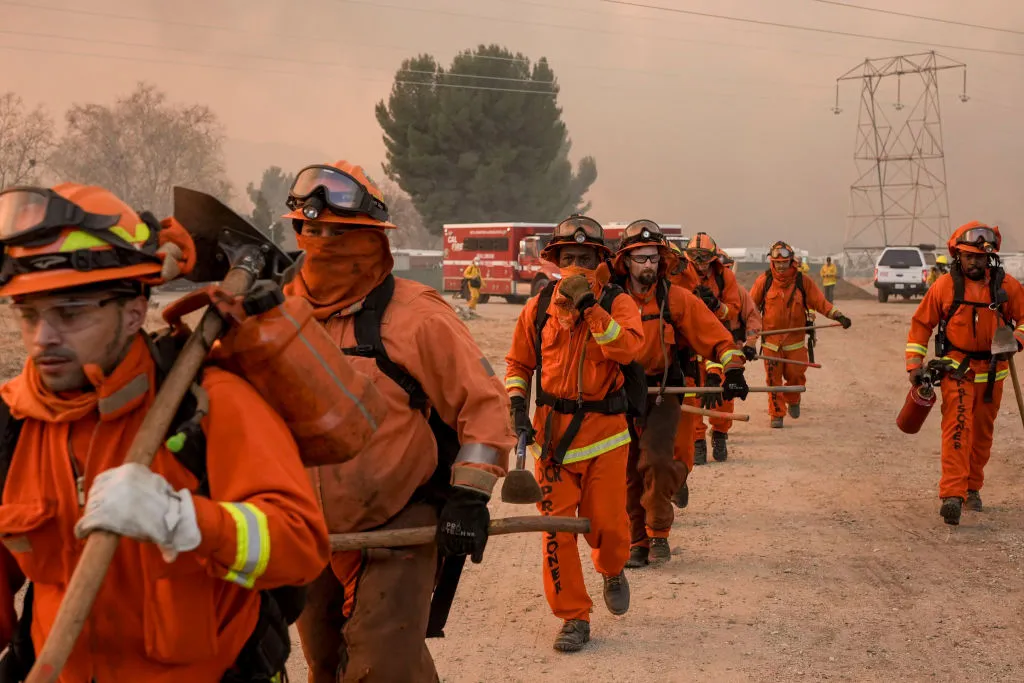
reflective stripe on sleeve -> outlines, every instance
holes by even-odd
[[[621,334],[621,326],[613,319],[611,319],[605,331],[600,334],[594,336],[595,341],[600,345],[605,345],[617,339]]]
[[[520,377],[515,376],[506,378],[505,383],[506,389],[517,389],[525,392],[528,388],[527,380]]]
[[[927,356],[927,347],[919,344],[913,343],[908,343],[906,346],[906,352],[916,354],[923,356]]]
[[[228,503],[219,503],[231,514],[236,526],[236,559],[223,578],[246,588],[252,589],[255,582],[265,571],[269,562],[270,548],[270,540],[268,522],[265,514],[256,506],[250,503]]]

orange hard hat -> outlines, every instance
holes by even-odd
[[[978,221],[973,221],[959,227],[953,234],[947,244],[950,255],[955,257],[958,251],[962,251],[981,254],[999,253],[1001,245],[1001,235],[998,226],[989,226]]]
[[[620,274],[624,274],[629,271],[625,261],[629,252],[642,247],[654,246],[658,248],[660,257],[659,272],[663,272],[678,261],[678,258],[671,248],[659,225],[655,222],[647,219],[632,221],[624,230],[613,264],[613,269]]]
[[[716,242],[706,233],[700,232],[691,238],[684,251],[685,258],[692,263],[697,263],[704,264],[712,262],[718,258],[718,248]]]
[[[780,240],[773,244],[770,249],[769,256],[771,260],[776,260],[780,261],[787,260],[793,261],[797,259],[796,253],[792,246],[785,242]]]
[[[158,226],[151,227],[129,206],[105,188],[64,182],[50,189],[37,187],[14,187],[0,192],[0,243],[3,247],[0,269],[0,296],[14,296],[60,290],[119,280],[136,280],[149,284],[158,282],[162,267],[162,258],[155,252],[159,246]]]
[[[333,164],[307,166],[298,172],[285,202],[291,211],[281,217],[293,220],[293,228],[299,233],[303,221],[318,221],[387,229],[397,229],[391,222],[383,194],[361,167],[340,159]]]
[[[603,227],[595,220],[581,214],[573,214],[555,227],[550,241],[541,252],[541,258],[558,265],[558,251],[564,246],[587,246],[595,248],[602,259],[611,255],[611,250],[605,245]]]

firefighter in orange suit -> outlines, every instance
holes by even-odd
[[[810,311],[816,311],[841,324],[847,330],[853,323],[827,300],[819,287],[799,270],[792,247],[781,241],[774,244],[770,251],[770,269],[759,277],[751,290],[751,296],[761,311],[764,330],[801,328],[808,325]],[[805,362],[809,360],[804,331],[764,337],[761,348],[761,355]],[[784,380],[786,386],[806,386],[806,366],[765,361],[768,386],[780,386]],[[769,394],[769,412],[772,428],[783,428],[788,405],[789,416],[795,419],[800,416],[800,393],[778,394]]]
[[[700,232],[691,239],[683,252],[688,267],[679,269],[672,282],[682,286],[696,294],[728,329],[732,329],[739,322],[742,303],[739,286],[734,273],[721,262],[717,244],[708,234]],[[732,422],[728,420],[711,419],[713,457],[719,461],[726,461],[728,454],[727,441]],[[701,418],[695,422],[694,437],[694,463],[699,466],[707,463],[706,426]],[[707,386],[721,386],[721,370],[713,360],[701,368],[702,383]],[[705,403],[721,412],[733,412],[734,401],[720,401],[718,396],[711,396]]]
[[[958,228],[947,243],[953,261],[949,273],[942,275],[928,291],[913,317],[906,350],[907,368],[911,383],[916,384],[920,377],[929,339],[935,329],[936,357],[949,361],[949,372],[941,382],[942,406],[942,443],[939,494],[941,501],[940,513],[947,524],[958,525],[963,507],[979,512],[983,509],[980,491],[984,482],[984,468],[990,457],[995,422],[1009,369],[1008,358],[992,356],[992,341],[998,327],[1011,327],[1019,349],[1024,345],[1024,290],[1019,282],[1003,272],[998,255],[1001,244],[999,228],[972,221]]]
[[[746,397],[747,387],[743,375],[744,356],[732,336],[702,300],[681,287],[671,285],[665,276],[674,258],[658,225],[652,221],[640,220],[627,225],[614,264],[614,272],[641,312],[644,336],[644,345],[638,360],[642,364],[649,387],[683,386],[684,380],[679,355],[699,354],[724,369],[725,378],[723,396],[727,400]],[[675,435],[680,425],[692,431],[691,414],[685,412],[680,420],[680,396],[665,393],[649,400],[645,418],[632,420],[633,437],[628,462],[628,509],[631,525],[631,549],[627,567],[635,568],[668,561],[671,555],[668,539],[674,517],[672,499],[686,481],[687,467],[673,458]]]
[[[622,366],[633,363],[641,351],[643,341],[640,314],[630,296],[609,281],[608,250],[601,225],[588,217],[575,214],[558,225],[541,257],[560,266],[561,280],[528,301],[519,317],[507,359],[506,388],[511,398],[516,431],[535,429],[536,475],[545,497],[538,507],[543,515],[584,516],[591,520],[591,531],[587,536],[595,567],[604,579],[604,600],[611,614],[624,614],[629,608],[629,586],[623,571],[629,552],[629,527],[626,512],[626,467],[631,439],[626,417],[629,403]],[[562,652],[580,651],[589,640],[592,602],[586,588],[575,535],[562,533],[544,535],[543,576],[546,597],[555,615],[563,620],[563,627],[553,647]],[[535,395],[537,408],[531,425],[526,404],[527,389],[535,372],[538,376]]]
[[[171,218],[159,224],[150,213],[139,214],[103,188],[66,183],[51,188],[12,188],[0,193],[0,296],[10,297],[28,358],[20,375],[0,387],[0,452],[3,493],[0,518],[0,647],[8,648],[1,666],[3,680],[25,680],[18,670],[46,641],[83,551],[82,539],[99,529],[122,537],[82,632],[60,674],[60,682],[129,681],[206,683],[280,680],[291,643],[284,619],[270,619],[272,599],[260,591],[312,582],[328,561],[328,533],[292,436],[282,418],[242,378],[211,365],[204,368],[198,390],[209,400],[201,425],[206,444],[204,480],[165,444],[157,450],[151,468],[124,460],[155,400],[159,373],[155,347],[144,331],[150,288],[189,270],[196,264],[192,238]],[[16,620],[14,596],[28,580],[21,622]]]
[[[346,464],[317,467],[310,472],[331,533],[437,525],[437,543],[384,552],[334,552],[330,566],[310,588],[306,609],[297,623],[312,683],[439,680],[426,642],[439,555],[444,559],[437,585],[449,585],[452,591],[466,556],[480,563],[486,545],[489,516],[487,505],[494,484],[505,472],[507,454],[513,443],[508,400],[498,377],[453,309],[431,287],[392,276],[393,261],[386,232],[394,229],[381,193],[359,166],[342,161],[303,168],[297,175],[288,199],[299,248],[305,251],[306,261],[286,292],[309,299],[315,313],[358,371],[372,378],[389,409],[364,452]]]

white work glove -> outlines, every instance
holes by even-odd
[[[201,535],[197,522],[195,506],[190,492],[185,488],[175,492],[166,479],[140,464],[129,463],[103,472],[97,476],[89,492],[84,515],[75,526],[75,536],[80,539],[99,529],[142,541],[152,542],[159,545],[165,561],[169,563],[174,561],[179,553],[193,550],[200,544]]]

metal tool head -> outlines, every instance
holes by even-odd
[[[991,354],[998,356],[1010,356],[1018,352],[1018,344],[1011,327],[1007,326],[1000,326],[995,333],[992,341]]]
[[[522,469],[515,469],[508,472],[503,483],[501,491],[501,498],[503,502],[514,504],[534,504],[540,502],[543,498],[543,494],[539,485],[532,473]]]
[[[263,233],[216,198],[206,193],[183,187],[173,187],[174,216],[191,235],[196,246],[197,256],[196,266],[187,279],[197,282],[214,282],[223,280],[232,264],[233,252],[248,246],[258,246],[264,253],[266,264],[258,279],[271,280],[282,284],[290,280],[301,265],[303,258],[293,259]]]

